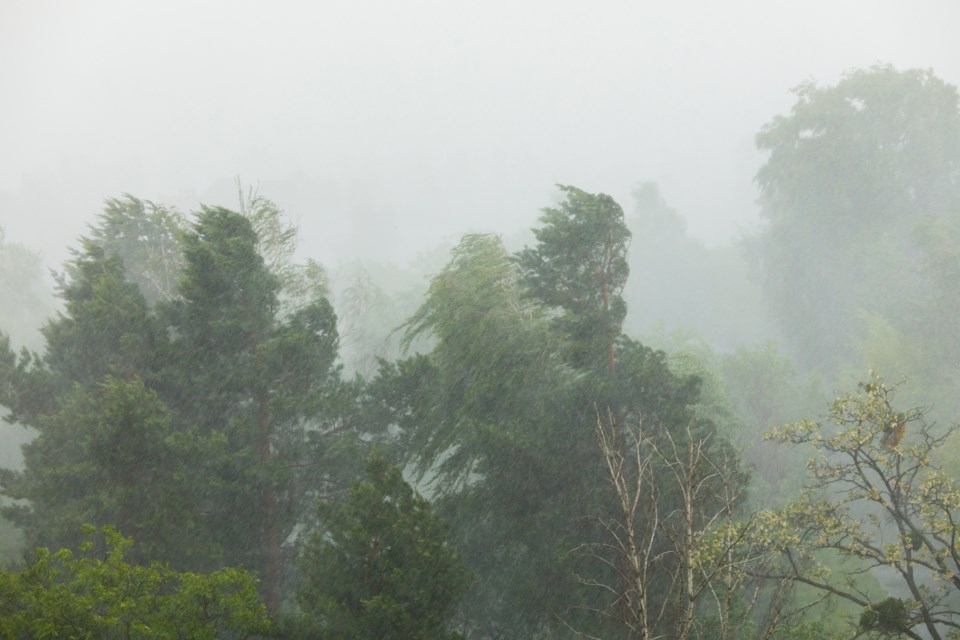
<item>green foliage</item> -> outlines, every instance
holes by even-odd
[[[186,229],[186,219],[174,209],[136,198],[128,193],[120,198],[108,198],[96,224],[90,228],[89,242],[102,248],[106,254],[118,257],[122,261],[126,277],[137,286],[142,295],[151,306],[159,301],[168,301],[177,296],[176,290],[183,266],[181,235]]]
[[[908,378],[912,384],[900,394],[907,394],[911,404],[931,407],[930,419],[949,422],[960,412],[960,399],[955,391],[960,380],[955,364],[960,356],[960,331],[955,320],[960,308],[960,206],[949,215],[924,218],[913,227],[910,238],[916,262],[914,269],[917,279],[914,291],[895,311],[867,315],[867,330],[862,343],[862,365],[874,370],[884,371],[888,377]]]
[[[121,260],[85,239],[82,252],[78,252],[70,264],[71,277],[60,280],[60,296],[63,300],[64,311],[45,325],[42,331],[46,341],[46,348],[36,376],[42,377],[46,371],[58,392],[67,392],[72,385],[79,384],[84,387],[100,382],[106,375],[113,374],[123,377],[137,376],[149,381],[159,367],[166,336],[161,326],[151,314],[145,299],[135,284],[127,281]],[[50,395],[50,390],[41,382],[35,395]],[[43,404],[38,397],[34,399],[38,406]],[[21,401],[32,401],[24,396]]]
[[[423,305],[407,324],[406,339],[431,338],[436,341],[431,353],[384,367],[370,388],[385,419],[398,427],[398,442],[440,495],[440,508],[452,523],[454,539],[465,563],[479,579],[462,606],[467,628],[480,635],[520,637],[561,634],[568,624],[602,633],[603,625],[587,611],[598,606],[603,597],[579,583],[573,570],[579,559],[570,550],[602,536],[602,528],[585,514],[610,515],[616,501],[607,491],[602,457],[589,426],[595,422],[597,406],[609,408],[618,420],[647,420],[649,424],[694,425],[697,432],[710,433],[713,425],[691,413],[699,392],[699,379],[673,375],[664,355],[619,334],[624,308],[619,294],[626,280],[626,230],[619,207],[607,197],[565,187],[566,203],[545,213],[536,246],[511,257],[496,236],[467,235],[453,251],[450,263],[433,279]]]
[[[269,630],[263,605],[259,603],[252,575],[238,569],[226,569],[206,575],[175,572],[163,564],[133,565],[126,558],[133,541],[123,537],[114,529],[107,527],[80,545],[78,554],[64,548],[54,553],[46,548],[37,548],[29,564],[15,572],[0,572],[0,638],[146,639],[169,640],[199,639],[205,640],[253,638]]]
[[[461,486],[476,470],[484,444],[497,433],[510,432],[520,416],[543,409],[544,395],[570,375],[557,354],[563,350],[565,341],[550,330],[545,310],[524,297],[517,268],[496,236],[470,235],[453,250],[451,262],[432,281],[425,302],[408,322],[405,343],[429,331],[438,340],[429,360],[444,378],[427,391],[435,407],[425,408],[433,420],[405,436],[410,439],[406,446],[425,470],[438,461],[448,490]]]
[[[909,629],[910,625],[907,606],[902,599],[891,597],[871,605],[864,610],[859,620],[859,628],[865,631],[877,631],[890,634],[899,634]]]
[[[339,467],[319,465],[328,461],[329,445],[324,436],[342,433],[351,388],[339,384],[339,368],[335,365],[338,343],[335,315],[321,288],[314,291],[315,297],[297,304],[281,304],[282,279],[277,268],[271,270],[259,250],[262,239],[249,218],[222,208],[205,208],[183,240],[185,259],[184,276],[179,288],[180,297],[160,309],[174,331],[173,397],[185,423],[195,425],[204,436],[222,438],[225,446],[207,461],[207,485],[216,489],[200,498],[211,536],[224,548],[228,561],[256,568],[263,578],[271,614],[280,608],[283,574],[281,545],[303,521],[307,499],[336,477],[331,471]]]
[[[630,237],[621,207],[608,195],[587,193],[575,187],[560,185],[566,199],[556,208],[545,208],[540,219],[541,226],[533,230],[538,244],[518,253],[516,258],[531,296],[550,308],[564,311],[555,322],[570,339],[574,351],[571,359],[576,366],[595,367],[599,356],[609,356],[609,369],[612,374],[615,367],[613,344],[620,334],[626,313],[626,305],[621,296],[629,274],[627,255]]]
[[[791,452],[763,438],[763,434],[775,426],[798,420],[819,410],[825,395],[819,376],[802,376],[792,360],[780,353],[771,342],[753,349],[740,348],[731,353],[719,355],[716,362],[721,396],[729,399],[731,409],[740,424],[740,435],[730,437],[741,449],[744,461],[753,468],[753,498],[765,508],[792,499],[801,488],[805,473],[804,462]]]
[[[770,155],[756,177],[761,190],[762,213],[770,223],[759,243],[764,272],[764,294],[803,365],[832,368],[854,359],[856,342],[862,334],[861,311],[879,313],[896,318],[908,318],[911,303],[924,286],[918,281],[911,230],[926,216],[954,216],[960,208],[960,183],[956,179],[956,168],[960,163],[960,122],[957,91],[926,70],[898,71],[887,65],[848,73],[835,87],[821,87],[809,82],[796,88],[797,101],[789,115],[775,117],[757,135],[757,146]]]
[[[162,500],[146,501],[127,492],[135,486],[176,493],[176,485],[153,484],[152,478],[171,480],[170,468],[153,468],[175,458],[166,441],[168,416],[162,402],[145,386],[155,379],[165,346],[165,335],[134,284],[126,281],[119,258],[107,256],[101,248],[87,242],[71,264],[72,279],[60,282],[65,311],[42,328],[48,345],[42,357],[23,352],[18,359],[6,348],[4,384],[0,385],[0,402],[12,411],[8,420],[16,420],[38,431],[36,439],[24,447],[25,470],[16,472],[5,470],[0,477],[5,495],[30,502],[5,506],[4,511],[24,530],[30,546],[69,546],[76,543],[75,533],[83,522],[119,523],[130,536],[146,521],[159,525],[157,513],[169,506]],[[160,556],[168,560],[178,555],[169,545]],[[113,444],[125,453],[113,459]],[[124,511],[130,519],[115,520]],[[117,443],[107,442],[116,435]]]
[[[429,640],[459,637],[446,631],[448,621],[469,583],[468,574],[447,541],[447,525],[433,514],[429,504],[403,480],[400,470],[375,453],[368,459],[365,479],[353,486],[345,503],[321,505],[321,517],[326,532],[316,535],[306,549],[302,561],[304,582],[298,598],[303,611],[318,623],[325,637],[360,640],[365,639]]]
[[[126,380],[107,375],[103,382],[87,389],[78,385],[62,399],[62,409],[39,422],[40,435],[24,447],[26,469],[4,477],[4,491],[10,497],[28,502],[6,507],[4,511],[27,533],[30,545],[77,545],[81,525],[91,522],[101,525],[115,523],[124,535],[137,536],[136,557],[160,559],[183,566],[197,563],[212,550],[200,544],[184,544],[196,534],[196,521],[191,509],[194,486],[185,471],[203,459],[195,453],[202,443],[178,438],[172,431],[172,414],[160,399],[137,378]]]
[[[44,277],[45,272],[41,255],[20,244],[11,242],[5,238],[4,229],[0,227],[0,308],[0,407],[6,405],[3,399],[9,397],[15,384],[17,365],[16,348],[38,349],[43,340],[39,329],[53,308],[53,297]],[[10,420],[5,420],[7,411],[0,409],[0,468],[22,467],[20,447],[35,434]],[[23,539],[22,534],[14,530],[12,523],[0,516],[0,566],[16,556]]]
[[[253,199],[246,216],[221,208],[203,208],[188,229],[177,213],[128,196],[111,201],[59,281],[65,310],[42,329],[47,343],[44,355],[14,354],[6,339],[0,339],[0,401],[18,420],[40,432],[25,450],[26,469],[0,475],[4,494],[22,501],[4,508],[36,546],[72,546],[79,523],[113,524],[137,540],[136,559],[169,561],[179,567],[209,569],[227,564],[247,566],[261,575],[271,613],[279,609],[289,556],[281,547],[295,529],[311,522],[305,506],[314,496],[347,475],[359,445],[340,441],[358,389],[340,383],[336,315],[325,296],[323,272],[316,264],[298,268],[289,262],[296,231],[282,225],[279,210],[263,198]]]
[[[919,409],[897,410],[892,401],[895,388],[874,377],[858,384],[857,393],[840,395],[832,405],[830,425],[806,421],[772,431],[770,437],[779,441],[812,446],[816,455],[807,463],[812,483],[805,494],[770,521],[779,523],[766,530],[764,544],[784,555],[785,576],[867,608],[860,620],[861,628],[914,635],[921,630],[934,639],[945,638],[959,623],[949,601],[960,589],[957,540],[960,509],[960,484],[942,471],[939,460],[941,447],[955,427],[944,430],[932,428]],[[830,579],[831,570],[819,561],[822,553],[828,550],[871,566],[886,567],[898,593],[904,593],[906,599],[870,597],[849,575],[845,583]]]

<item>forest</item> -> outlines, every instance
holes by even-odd
[[[694,239],[655,183],[639,182],[626,206],[586,185],[559,185],[530,234],[521,239],[473,232],[429,255],[418,268],[355,263],[336,269],[298,253],[299,229],[274,201],[238,181],[236,203],[200,204],[191,213],[129,194],[109,194],[48,290],[39,253],[0,235],[0,401],[6,423],[0,433],[0,638],[637,639],[714,640],[943,639],[960,637],[960,374],[960,105],[957,89],[928,71],[877,66],[849,71],[833,86],[806,82],[794,88],[792,110],[770,118],[754,139],[765,160],[756,177],[764,226],[729,246],[709,247]]]

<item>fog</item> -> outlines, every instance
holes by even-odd
[[[82,541],[86,523],[115,527],[128,541],[132,563],[208,574],[233,565],[248,572],[251,599],[227,603],[279,624],[269,637],[434,638],[652,637],[799,640],[880,634],[936,638],[960,625],[960,538],[960,245],[960,3],[941,1],[546,2],[181,2],[0,0],[0,491],[0,584],[32,547],[104,549]],[[67,602],[42,603],[42,586],[0,596],[0,626],[14,635]],[[126,630],[176,623],[191,611],[137,594],[147,616]],[[810,604],[815,591],[847,601]],[[86,577],[76,602],[90,608]]]
[[[45,2],[6,0],[0,7],[0,221],[9,239],[43,252],[50,266],[58,266],[106,198],[123,192],[190,210],[201,202],[236,206],[236,176],[283,207],[301,225],[303,252],[330,266],[346,258],[380,258],[401,262],[474,229],[512,234],[533,225],[540,209],[555,199],[555,182],[611,194],[628,209],[630,191],[639,181],[657,181],[666,200],[687,220],[690,233],[710,245],[724,244],[759,225],[752,179],[762,159],[752,140],[760,126],[794,102],[787,90],[807,78],[831,85],[846,70],[879,62],[931,69],[948,83],[960,83],[960,63],[954,36],[960,8],[953,2],[730,2],[726,3],[546,2],[506,3],[426,2]]]

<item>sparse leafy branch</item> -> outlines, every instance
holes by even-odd
[[[782,533],[766,542],[769,549],[778,550],[784,561],[779,571],[767,575],[797,581],[865,607],[858,623],[859,632],[940,639],[960,636],[960,613],[953,602],[960,587],[960,555],[957,517],[960,512],[960,486],[940,469],[936,453],[957,426],[935,430],[919,408],[898,412],[891,401],[898,385],[888,385],[874,375],[867,381],[858,383],[856,392],[838,397],[833,404],[828,425],[807,421],[771,431],[767,437],[785,443],[813,446],[816,455],[807,463],[811,478],[808,493],[778,515]],[[899,587],[888,598],[879,600],[857,589],[856,575],[881,570],[896,576]],[[842,581],[831,579],[828,570],[817,562],[817,554],[829,550],[859,563],[860,568],[846,575]]]

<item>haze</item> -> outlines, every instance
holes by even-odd
[[[833,84],[845,70],[883,62],[902,68],[927,67],[949,83],[960,84],[960,62],[954,38],[960,7],[952,2],[732,2],[724,3],[548,2],[188,2],[140,3],[113,1],[70,3],[5,0],[0,10],[0,222],[9,239],[42,251],[51,267],[59,265],[106,198],[125,192],[190,210],[202,202],[236,206],[236,176],[282,206],[302,226],[302,251],[329,265],[348,257],[402,261],[473,229],[512,234],[533,225],[540,209],[555,199],[555,182],[611,194],[629,210],[629,192],[640,181],[657,181],[666,199],[688,221],[690,233],[710,244],[721,244],[758,225],[752,179],[762,159],[752,138],[764,123],[793,104],[788,89],[806,78]]]

